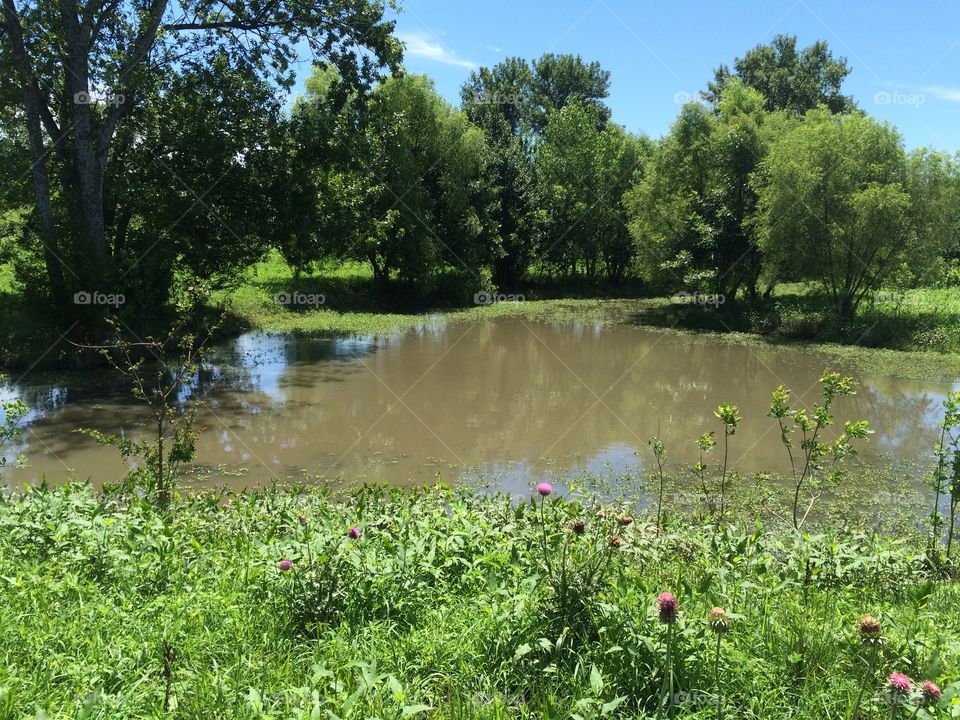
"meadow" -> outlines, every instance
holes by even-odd
[[[754,520],[667,514],[658,529],[653,517],[625,504],[538,488],[520,499],[441,486],[418,491],[369,486],[339,499],[317,490],[288,489],[239,494],[203,493],[175,498],[165,510],[143,499],[96,494],[87,485],[33,488],[0,504],[0,718],[383,718],[426,717],[960,718],[960,588],[948,569],[931,566],[919,533],[891,537],[864,529],[793,531]],[[891,686],[891,672],[911,677],[909,690]],[[923,681],[934,682],[943,694],[935,699]]]

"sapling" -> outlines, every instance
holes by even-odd
[[[187,300],[178,305],[178,317],[164,337],[130,340],[123,331],[122,323],[112,317],[106,320],[114,330],[115,339],[112,343],[96,346],[85,345],[80,347],[97,350],[119,372],[132,382],[132,397],[146,404],[151,417],[152,431],[148,439],[133,440],[121,434],[113,434],[82,428],[77,431],[93,437],[100,444],[116,447],[124,460],[137,457],[143,464],[128,475],[126,484],[141,487],[155,497],[161,506],[167,506],[180,465],[193,459],[195,451],[195,436],[193,425],[197,403],[185,403],[182,411],[177,407],[197,373],[206,354],[207,345],[217,326],[205,325],[200,335],[190,331],[193,316],[204,298],[191,287],[187,293]]]
[[[703,434],[697,439],[697,443],[699,452],[699,459],[693,469],[695,473],[699,478],[705,501],[712,512],[714,506],[710,496],[710,492],[707,486],[705,472],[707,467],[704,461],[705,455],[714,449],[716,445],[715,434],[713,430]]]
[[[21,422],[28,412],[28,408],[19,400],[13,400],[0,404],[0,410],[4,416],[0,424],[0,468],[4,467],[7,462],[6,456],[2,452],[7,443],[19,436],[22,432]]]
[[[781,440],[789,456],[794,487],[792,511],[794,529],[800,530],[815,504],[826,488],[821,482],[820,474],[824,471],[822,460],[828,456],[832,459],[831,471],[826,475],[827,484],[834,484],[844,476],[840,464],[847,456],[856,454],[851,440],[864,440],[871,432],[867,420],[849,421],[844,422],[844,432],[833,442],[824,442],[822,438],[824,431],[834,424],[832,405],[835,397],[854,395],[854,379],[826,369],[820,379],[822,402],[814,405],[812,416],[804,409],[792,409],[789,403],[790,390],[781,385],[772,392],[772,401],[768,416],[777,419],[781,434]],[[801,432],[800,457],[795,457],[791,434],[796,431]],[[806,509],[800,515],[800,498],[804,488],[810,492]],[[797,465],[803,463],[799,472]]]
[[[656,523],[657,532],[659,533],[661,526],[662,509],[664,489],[664,467],[666,460],[664,444],[660,438],[658,429],[658,434],[653,437],[649,442],[654,454],[658,468],[658,497]]]
[[[931,511],[931,529],[930,546],[932,555],[935,550],[943,523],[939,510],[941,496],[946,494],[948,498],[947,543],[946,555],[950,558],[955,529],[955,520],[957,508],[960,501],[960,392],[954,392],[947,395],[943,403],[944,417],[940,424],[940,436],[935,448],[936,465],[931,478],[931,487],[933,491],[933,507]]]
[[[720,495],[720,518],[723,519],[725,512],[725,491],[728,466],[729,443],[729,439],[736,431],[742,420],[737,407],[728,403],[724,403],[718,407],[714,414],[720,419],[724,426],[724,454],[721,478]]]

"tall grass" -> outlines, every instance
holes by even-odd
[[[894,670],[944,687],[941,703],[921,711],[948,718],[960,708],[960,588],[927,565],[922,536],[891,538],[850,529],[799,534],[768,528],[741,515],[729,526],[713,527],[705,516],[666,515],[659,534],[651,517],[632,517],[590,498],[512,498],[439,488],[417,491],[369,487],[338,501],[320,492],[271,491],[233,495],[206,494],[175,499],[166,513],[141,500],[99,496],[85,485],[35,489],[0,503],[0,718],[153,718],[652,717],[662,700],[665,631],[656,597],[666,589],[675,594],[681,611],[670,628],[672,693],[667,706],[673,717],[716,717],[720,692],[727,718],[847,718],[863,685],[860,718],[890,717],[884,679]],[[882,622],[884,643],[868,647],[861,642],[856,620],[867,613]],[[727,608],[719,673],[713,606]],[[920,701],[911,695],[900,709],[907,718]]]

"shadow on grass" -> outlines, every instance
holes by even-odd
[[[737,332],[752,333],[773,339],[832,343],[898,350],[932,350],[951,353],[960,350],[960,309],[910,306],[906,308],[885,304],[881,305],[865,304],[855,318],[840,318],[833,310],[826,295],[808,293],[784,295],[757,301],[733,300],[717,306],[671,302],[668,298],[663,303],[641,308],[627,319],[630,323],[639,325],[714,332]]]

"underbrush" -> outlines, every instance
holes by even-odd
[[[863,687],[859,718],[960,716],[960,589],[947,570],[929,565],[921,536],[890,537],[849,528],[796,533],[746,519],[724,524],[701,512],[667,516],[663,530],[626,506],[544,493],[528,500],[447,488],[405,490],[368,487],[338,501],[317,490],[180,497],[165,512],[142,500],[98,495],[85,485],[32,489],[0,506],[0,718],[100,718],[155,717],[208,718],[595,717],[717,717],[720,707],[731,718],[849,718]],[[895,671],[911,676],[916,691],[891,695],[886,678]],[[665,622],[660,592],[673,593],[680,608],[676,622]],[[874,637],[858,631],[857,620],[866,614],[878,618],[883,630]],[[944,692],[936,706],[925,701],[918,682],[936,682]],[[665,643],[671,635],[671,673],[665,674]],[[717,630],[715,606],[725,608],[723,633]]]

